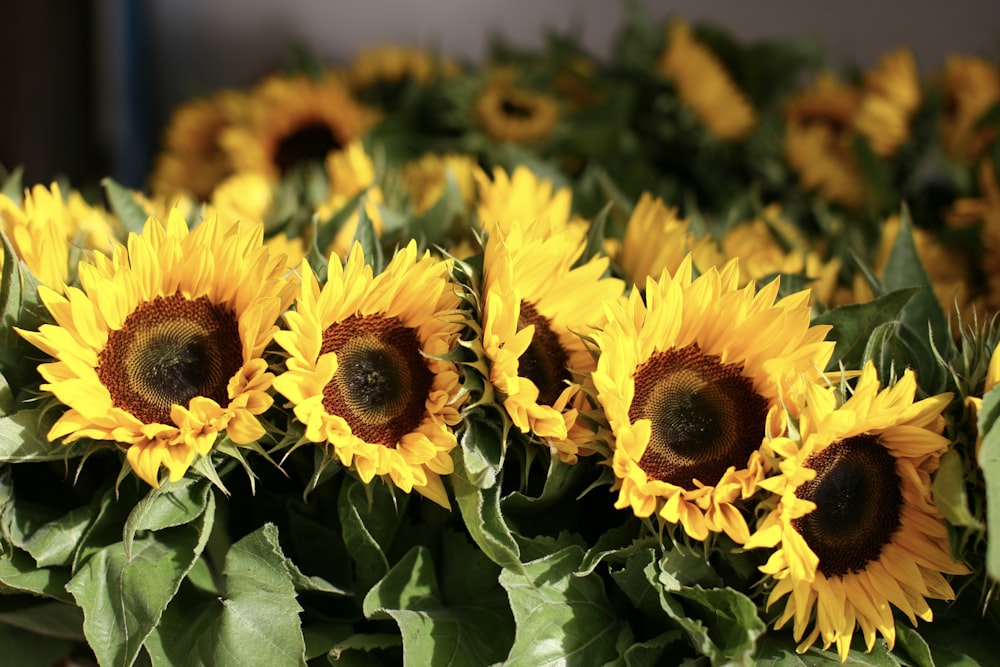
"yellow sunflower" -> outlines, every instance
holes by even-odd
[[[532,434],[553,448],[565,462],[575,462],[591,433],[576,422],[580,411],[587,404],[580,382],[595,368],[592,352],[581,339],[603,325],[605,304],[621,298],[625,286],[619,279],[601,278],[608,266],[608,258],[595,258],[573,269],[586,244],[569,228],[544,238],[526,233],[516,221],[503,230],[497,229],[487,240],[484,259],[483,347],[490,364],[490,379],[514,425],[523,432]]]
[[[861,102],[860,90],[840,82],[831,73],[823,72],[816,77],[811,86],[791,96],[783,111],[786,122],[786,132],[783,145],[783,156],[796,172],[805,189],[817,190],[820,198],[854,208],[863,205],[866,194],[853,153],[851,130]]]
[[[813,280],[811,287],[820,303],[831,304],[837,284],[840,262],[837,258],[824,262],[819,251],[811,246],[791,221],[781,217],[781,204],[773,203],[766,206],[761,216],[743,222],[728,230],[720,243],[725,258],[739,258],[741,287],[751,281],[758,282],[777,273],[804,275]]]
[[[695,237],[687,220],[678,219],[676,207],[667,207],[663,200],[653,197],[649,192],[643,192],[628,221],[620,250],[614,254],[628,282],[633,285],[643,286],[647,278],[658,276],[665,270],[671,273],[676,271],[688,253],[693,254],[695,266],[701,269],[723,264],[724,259],[718,246],[710,236]]]
[[[965,55],[954,54],[947,57],[943,77],[943,86],[946,98],[945,113],[941,126],[942,141],[949,156],[956,160],[970,161],[979,156],[992,137],[988,130],[976,130],[975,125],[986,111],[1000,100],[1000,68],[982,58]]]
[[[284,175],[295,165],[311,161],[322,163],[330,152],[339,150],[365,133],[379,118],[378,114],[357,101],[338,75],[331,72],[318,81],[304,76],[272,76],[261,83],[249,93],[246,113],[240,121],[225,128],[220,138],[220,142],[236,170],[258,171],[274,179]]]
[[[854,128],[868,139],[872,149],[879,156],[892,156],[910,136],[909,121],[921,102],[921,92],[915,59],[909,50],[898,49],[883,56],[878,67],[866,74],[864,88],[859,110],[854,120]]]
[[[347,79],[354,90],[362,91],[382,83],[397,83],[407,79],[426,85],[441,77],[453,76],[460,71],[458,65],[451,60],[443,59],[424,49],[397,45],[386,44],[373,46],[360,51],[354,58],[347,73]]]
[[[679,21],[672,21],[668,27],[667,46],[657,62],[658,71],[674,82],[680,99],[693,110],[699,119],[713,134],[722,139],[740,139],[752,132],[758,120],[752,106],[711,51],[696,39],[688,25]]]
[[[46,389],[69,408],[48,432],[48,439],[70,443],[83,438],[112,441],[124,449],[131,469],[150,485],[157,486],[160,466],[166,466],[171,480],[181,479],[197,455],[208,455],[221,432],[237,444],[250,444],[265,435],[258,417],[273,403],[268,391],[272,379],[262,355],[274,332],[278,316],[290,304],[293,288],[282,276],[286,273],[283,257],[272,257],[263,246],[260,225],[225,224],[214,219],[204,221],[191,233],[179,211],[174,208],[165,226],[155,219],[148,220],[141,235],[130,234],[127,246],[118,246],[112,258],[95,254],[93,264],[80,264],[81,289],[69,287],[65,295],[43,288],[39,294],[57,324],[41,326],[38,332],[21,331],[22,336],[57,360],[38,366]]]
[[[477,168],[475,157],[456,153],[440,155],[428,153],[403,165],[403,179],[407,194],[417,215],[424,213],[440,199],[445,190],[447,171],[451,173],[455,179],[466,206],[471,206],[475,196],[474,172]]]
[[[9,238],[17,254],[32,274],[43,284],[57,291],[62,291],[75,273],[72,269],[82,253],[98,252],[110,254],[119,243],[117,235],[121,227],[118,220],[101,208],[89,205],[78,191],[71,190],[65,198],[58,185],[53,183],[49,189],[39,184],[25,191],[23,200],[18,204],[5,195],[0,195],[0,226]]]
[[[497,229],[506,230],[509,221],[517,221],[524,225],[531,225],[533,233],[543,236],[554,234],[570,226],[576,228],[581,234],[585,233],[586,223],[577,218],[571,218],[571,192],[568,186],[556,189],[551,181],[540,178],[525,166],[517,166],[510,175],[501,167],[493,168],[493,180],[483,169],[475,168],[473,175],[478,187],[478,193],[476,209],[479,225],[488,235]]]
[[[673,276],[665,271],[658,281],[651,278],[646,282],[645,299],[634,289],[626,303],[612,304],[605,329],[595,336],[601,353],[592,379],[614,435],[613,467],[619,492],[616,508],[631,508],[639,518],[656,514],[669,524],[680,524],[689,536],[703,541],[711,533],[724,532],[740,545],[750,536],[747,524],[736,504],[750,497],[765,472],[759,449],[766,435],[783,432],[781,405],[794,406],[801,398],[800,382],[818,380],[832,353],[835,343],[824,341],[828,326],[810,327],[809,291],[802,291],[775,302],[779,282],[773,281],[758,291],[753,283],[738,289],[739,269],[735,259],[720,269],[713,267],[692,281],[692,257],[687,257]]]
[[[778,547],[761,570],[775,581],[767,605],[788,596],[776,628],[793,619],[793,632],[802,653],[821,637],[825,648],[835,643],[841,660],[846,660],[856,625],[860,627],[869,652],[879,632],[892,648],[896,636],[891,605],[901,610],[915,626],[918,619],[933,620],[926,599],[954,599],[954,592],[942,574],[966,574],[967,568],[951,559],[946,526],[931,497],[931,477],[950,442],[940,434],[945,422],[941,414],[952,398],[948,393],[915,402],[916,381],[909,369],[895,386],[881,390],[875,369],[870,362],[863,370],[852,395],[838,407],[837,390],[811,386],[798,424],[799,438],[777,437],[767,447],[780,458],[780,475],[763,480],[759,486],[775,494],[771,509],[746,547]]]
[[[288,398],[297,419],[304,424],[306,441],[329,444],[342,465],[352,467],[366,484],[376,476],[386,476],[403,491],[415,490],[446,508],[450,505],[441,477],[454,471],[450,453],[457,443],[452,427],[460,421],[459,408],[464,396],[455,364],[437,358],[450,351],[462,326],[447,319],[460,302],[449,282],[447,264],[425,254],[419,257],[413,241],[394,256],[383,273],[374,277],[358,244],[352,248],[344,265],[331,261],[327,282],[321,289],[307,262],[301,265],[303,280],[294,311],[286,315],[288,330],[278,332],[274,338],[288,353],[287,370],[274,380],[275,389]]]
[[[498,68],[484,85],[475,102],[475,118],[488,136],[497,141],[530,144],[538,143],[551,137],[560,117],[559,103],[556,98],[546,93],[522,87],[517,84],[515,70],[508,68]]]
[[[384,201],[382,190],[376,183],[376,174],[373,160],[366,152],[360,140],[355,140],[342,149],[330,153],[326,158],[325,165],[329,181],[329,192],[326,200],[317,207],[317,213],[321,222],[328,220],[345,208],[352,198],[365,191],[365,212],[373,224],[376,233],[381,235],[383,228],[382,216],[377,206]],[[337,232],[331,245],[324,250],[328,256],[332,254],[340,258],[346,257],[357,229],[358,219],[357,215],[351,215],[342,228]]]

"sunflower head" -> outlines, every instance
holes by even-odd
[[[446,508],[450,506],[441,478],[454,470],[450,453],[457,443],[452,427],[460,421],[458,410],[464,398],[456,365],[443,359],[454,344],[461,326],[447,318],[459,303],[448,280],[447,265],[427,254],[419,256],[413,241],[395,255],[381,274],[374,276],[358,244],[353,246],[344,265],[332,261],[326,284],[321,287],[306,262],[300,269],[304,280],[293,311],[286,315],[288,330],[277,333],[275,339],[287,352],[287,370],[275,380],[275,388],[287,398],[297,420],[305,426],[304,441],[323,444],[342,465],[352,467],[365,483],[380,475],[407,492],[415,490]]]
[[[734,140],[746,137],[754,128],[757,122],[756,112],[719,61],[708,48],[696,39],[688,25],[679,21],[672,21],[668,27],[667,46],[656,64],[659,72],[674,82],[681,100],[693,110],[701,122],[717,137],[727,140]]]
[[[828,125],[812,123],[789,123],[786,127],[782,153],[797,174],[802,185],[807,190],[814,190],[823,199],[852,209],[862,207],[867,197],[864,183],[859,175],[851,144],[850,134]]]
[[[271,179],[286,175],[293,167],[306,163],[322,163],[331,152],[336,152],[362,136],[379,119],[379,114],[358,102],[338,75],[329,73],[317,81],[304,76],[272,76],[256,86],[249,95],[246,115],[223,131],[220,141],[235,169],[262,172]]]
[[[567,187],[555,188],[551,181],[539,178],[528,167],[518,166],[510,175],[501,167],[494,167],[492,181],[486,172],[476,167],[473,174],[478,187],[477,216],[481,228],[489,235],[498,229],[506,230],[509,222],[514,221],[537,229],[537,233],[544,236],[557,232],[567,227],[571,221],[571,190]]]
[[[594,434],[577,422],[581,411],[589,408],[581,385],[595,367],[593,352],[583,339],[604,323],[604,305],[620,298],[625,285],[619,279],[601,278],[608,266],[608,258],[596,258],[574,268],[586,244],[571,228],[544,238],[524,233],[522,226],[513,221],[505,230],[498,229],[488,239],[484,259],[482,340],[485,356],[490,364],[489,378],[515,427],[554,448],[565,462],[574,462]]]
[[[879,632],[892,648],[896,629],[890,604],[904,613],[914,625],[917,618],[933,620],[927,599],[954,599],[954,592],[943,574],[966,574],[967,568],[951,559],[946,526],[931,497],[931,477],[950,442],[940,434],[944,423],[941,413],[950,404],[950,393],[914,402],[917,382],[909,369],[895,386],[881,389],[873,364],[867,364],[849,398],[838,405],[838,388],[809,387],[805,404],[798,418],[797,437],[776,437],[765,447],[778,463],[780,474],[760,482],[760,486],[775,495],[765,506],[770,508],[745,546],[776,548],[761,570],[773,580],[768,607],[787,596],[784,609],[775,623],[778,629],[793,619],[793,633],[803,652],[821,637],[825,648],[835,643],[841,660],[846,660],[856,626],[860,626],[869,652]]]
[[[557,99],[546,93],[522,87],[517,84],[515,71],[502,67],[484,85],[475,102],[475,113],[476,119],[487,135],[496,141],[529,144],[537,144],[551,137],[560,117],[559,105]]]
[[[809,293],[803,291],[777,301],[777,280],[757,290],[753,283],[739,289],[739,265],[733,260],[720,269],[713,267],[694,280],[690,254],[673,275],[665,271],[658,280],[648,279],[643,297],[634,289],[627,302],[609,306],[607,326],[595,336],[601,353],[592,378],[615,438],[613,464],[619,496],[615,507],[630,508],[640,518],[656,514],[668,524],[680,524],[689,536],[703,541],[711,533],[724,532],[740,545],[750,536],[746,521],[738,506],[752,494],[765,469],[759,450],[766,435],[783,431],[780,407],[799,403],[805,382],[814,381],[832,354],[833,343],[824,340],[828,327],[810,327]]]
[[[416,214],[420,215],[428,211],[442,196],[445,192],[447,173],[450,172],[455,179],[465,205],[470,207],[475,195],[474,170],[478,169],[474,157],[460,154],[451,154],[439,155],[427,153],[403,166],[403,178],[406,191]]]
[[[942,78],[945,97],[945,114],[941,128],[942,138],[946,151],[954,160],[971,161],[982,153],[992,135],[988,128],[977,129],[976,124],[986,111],[1000,100],[1000,69],[994,64],[975,56],[952,54],[946,60]]]
[[[866,137],[875,153],[884,157],[893,155],[910,136],[909,122],[921,101],[920,83],[914,57],[909,50],[899,49],[883,56],[878,67],[866,74],[864,89],[859,109],[854,121],[855,130]]]
[[[150,179],[150,189],[155,196],[171,197],[180,193],[187,193],[200,200],[207,200],[216,186],[233,171],[233,164],[219,142],[223,131],[242,117],[245,112],[246,98],[244,94],[233,90],[223,90],[209,97],[196,99],[179,106],[173,111],[164,133],[162,151],[157,157]]]
[[[179,211],[172,210],[166,226],[151,217],[140,235],[130,234],[127,246],[117,246],[113,258],[95,255],[93,264],[80,264],[80,289],[69,287],[64,295],[43,288],[39,294],[57,324],[19,333],[56,361],[39,365],[43,388],[69,408],[48,432],[49,439],[110,441],[126,451],[127,461],[136,474],[154,487],[158,484],[160,467],[166,467],[172,480],[182,477],[197,455],[208,455],[221,433],[237,444],[251,444],[265,434],[258,418],[273,402],[268,392],[272,377],[261,354],[275,332],[278,315],[290,302],[292,285],[287,281],[284,257],[272,257],[263,246],[261,226],[206,220],[191,233]]]

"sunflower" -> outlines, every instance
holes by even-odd
[[[514,70],[507,68],[499,68],[482,87],[475,102],[475,117],[488,136],[497,141],[527,144],[537,144],[551,137],[560,117],[559,103],[556,98],[546,93],[522,87],[517,84]]]
[[[243,93],[233,90],[223,90],[209,97],[195,99],[179,106],[173,111],[164,132],[162,150],[156,159],[149,181],[152,194],[162,197],[171,197],[179,193],[187,193],[200,200],[207,200],[216,186],[234,170],[230,159],[219,143],[223,131],[240,118],[245,110],[246,98]]]
[[[274,340],[288,352],[287,371],[275,379],[275,388],[288,399],[297,419],[305,426],[304,441],[328,444],[343,466],[352,466],[365,484],[377,476],[385,476],[406,493],[413,489],[446,508],[450,505],[441,477],[454,471],[450,453],[457,443],[452,427],[460,421],[458,409],[464,397],[455,364],[439,358],[450,351],[462,327],[447,318],[460,302],[448,280],[448,265],[427,254],[419,257],[413,241],[394,256],[383,273],[374,277],[358,244],[353,245],[344,265],[331,261],[327,282],[322,288],[306,262],[301,265],[302,283],[295,310],[286,315],[288,329],[277,333]]]
[[[256,86],[249,95],[245,117],[225,129],[220,138],[220,142],[236,170],[258,171],[273,179],[288,173],[293,166],[307,162],[323,163],[329,153],[339,150],[362,135],[375,124],[380,115],[356,100],[338,75],[329,73],[317,81],[303,76],[272,76]]]
[[[32,274],[43,284],[61,292],[71,280],[79,253],[95,251],[110,254],[119,243],[117,235],[121,227],[118,220],[101,208],[89,205],[78,191],[72,190],[64,197],[58,184],[54,182],[49,189],[39,184],[26,191],[20,205],[0,193],[0,227],[8,237],[16,253]],[[0,256],[0,268],[3,261]]]
[[[719,138],[728,140],[744,138],[754,129],[757,119],[754,109],[712,52],[696,39],[688,25],[679,21],[672,21],[668,28],[667,46],[657,62],[659,72],[674,82],[680,99],[692,109],[702,123]]]
[[[266,224],[274,201],[274,187],[272,182],[260,172],[240,172],[223,180],[212,193],[210,201],[211,209],[218,213],[222,218],[247,222]]]
[[[571,192],[568,186],[556,189],[551,181],[540,178],[525,166],[517,166],[510,175],[501,167],[494,167],[492,181],[483,169],[476,168],[472,174],[478,186],[477,215],[480,227],[489,234],[498,229],[506,229],[508,221],[517,221],[524,225],[530,225],[538,234],[545,236],[557,233],[568,226],[585,227],[579,219],[571,219]]]
[[[474,171],[478,168],[474,157],[455,153],[440,155],[428,153],[403,165],[403,179],[407,194],[417,215],[425,213],[440,199],[445,190],[447,174],[449,171],[455,179],[465,205],[470,207],[475,197]]]
[[[782,217],[780,204],[773,203],[766,206],[761,215],[737,225],[727,231],[720,244],[725,258],[740,258],[740,286],[752,281],[758,282],[779,273],[803,275],[812,280],[812,287],[819,302],[825,304],[831,303],[837,284],[840,262],[837,258],[824,262],[819,251],[811,246],[792,222]]]
[[[909,121],[921,102],[920,83],[913,54],[907,49],[899,49],[883,56],[878,67],[867,73],[859,110],[854,120],[854,129],[868,139],[872,149],[878,156],[892,156],[910,135]]]
[[[897,384],[881,391],[875,368],[870,362],[863,370],[852,395],[838,407],[836,389],[808,387],[806,404],[799,418],[798,438],[778,437],[767,446],[780,460],[780,474],[762,481],[759,486],[775,494],[772,506],[746,547],[778,547],[761,570],[775,581],[767,605],[789,596],[775,627],[779,628],[794,619],[793,632],[802,653],[821,637],[825,648],[835,643],[841,660],[846,660],[856,624],[860,626],[869,652],[879,631],[892,648],[896,636],[891,604],[900,609],[915,626],[917,617],[930,622],[933,614],[925,599],[954,599],[954,592],[942,574],[966,574],[967,568],[951,559],[946,526],[931,497],[931,477],[950,442],[940,434],[945,421],[940,413],[949,405],[951,394],[941,394],[914,403],[917,382],[909,369]]]
[[[993,64],[979,57],[955,54],[947,57],[942,78],[945,97],[945,112],[941,127],[942,141],[949,156],[956,160],[971,161],[982,153],[992,135],[988,129],[976,130],[976,124],[988,109],[1000,101],[1000,70]]]
[[[678,269],[685,256],[690,252],[694,257],[694,265],[700,269],[724,263],[719,247],[710,236],[695,237],[688,220],[678,219],[676,207],[667,207],[663,200],[653,197],[649,192],[643,192],[628,221],[620,250],[614,254],[629,284],[643,286],[648,277],[658,276],[665,270],[672,273]]]
[[[821,198],[853,208],[863,205],[866,196],[853,153],[851,129],[861,103],[861,93],[855,87],[840,83],[830,72],[821,72],[816,77],[811,86],[791,96],[783,108],[786,125],[783,153],[806,189],[816,189]]]
[[[329,153],[326,159],[325,165],[329,181],[329,190],[326,200],[317,207],[317,213],[321,222],[328,220],[345,208],[352,199],[365,191],[365,212],[373,224],[376,233],[381,235],[383,228],[382,217],[377,205],[384,201],[381,188],[377,185],[374,162],[365,150],[360,140],[355,140],[342,149]],[[335,255],[342,258],[347,255],[357,229],[358,219],[357,215],[351,215],[347,222],[338,230],[330,247],[325,249],[327,255]]]
[[[361,92],[381,84],[396,84],[408,79],[424,85],[429,85],[439,77],[454,76],[460,71],[458,65],[451,60],[443,59],[424,49],[405,46],[387,44],[373,46],[359,52],[353,60],[347,73],[347,78],[353,90]]]
[[[595,258],[573,269],[586,245],[570,228],[543,238],[526,232],[518,222],[512,222],[503,230],[497,229],[487,240],[484,258],[483,348],[490,363],[490,381],[499,393],[513,424],[524,433],[530,433],[552,447],[564,462],[575,462],[591,433],[576,423],[581,409],[585,408],[585,394],[580,391],[582,378],[594,370],[593,354],[581,337],[590,334],[604,323],[604,304],[620,299],[625,286],[619,279],[601,278],[608,266],[608,258]]]
[[[262,245],[261,225],[224,224],[215,218],[203,222],[192,233],[178,210],[172,210],[166,225],[151,217],[140,235],[130,234],[127,246],[117,246],[113,258],[95,255],[93,264],[80,264],[81,289],[68,287],[65,296],[43,287],[39,294],[57,324],[41,326],[38,332],[20,331],[21,335],[57,361],[38,366],[46,389],[69,408],[50,429],[47,438],[71,443],[82,438],[113,441],[126,450],[126,458],[134,473],[151,485],[157,487],[160,467],[167,467],[171,481],[181,479],[197,455],[208,455],[221,432],[236,444],[250,444],[265,435],[258,417],[273,403],[268,391],[272,378],[262,354],[277,327],[273,324],[291,300],[293,286],[282,277],[286,272],[283,257],[272,257]]]
[[[670,524],[680,524],[689,536],[703,541],[711,532],[724,532],[740,545],[750,536],[746,521],[736,505],[750,496],[765,472],[759,449],[765,436],[782,432],[781,405],[794,406],[801,398],[800,381],[815,381],[831,356],[834,343],[823,340],[830,326],[810,326],[809,291],[802,291],[775,302],[779,287],[777,279],[757,291],[753,283],[738,289],[739,269],[735,259],[720,269],[713,267],[692,281],[692,258],[688,255],[674,275],[664,271],[659,280],[647,280],[644,301],[638,290],[633,290],[627,302],[610,306],[607,327],[595,336],[601,354],[592,380],[614,435],[613,465],[619,494],[615,508],[631,508],[639,518],[655,514]]]

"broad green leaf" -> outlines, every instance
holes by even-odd
[[[671,630],[649,640],[632,644],[622,654],[626,667],[656,667],[668,663],[668,658],[676,658],[676,650],[670,651],[672,646],[682,640],[682,634],[676,630]]]
[[[302,629],[305,648],[305,657],[307,661],[327,654],[342,642],[349,640],[356,632],[352,624],[341,621],[327,621],[318,623],[311,623],[303,622]]]
[[[381,274],[386,264],[386,259],[377,233],[365,206],[365,200],[363,197],[359,202],[357,209],[358,221],[352,243],[360,244],[366,261],[372,268],[375,275]]]
[[[497,475],[503,462],[503,439],[496,412],[480,408],[469,411],[465,420],[465,428],[460,438],[461,458],[465,477],[475,484],[478,488],[489,488],[496,483]]]
[[[15,399],[13,391],[6,377],[0,372],[0,416],[6,416],[13,412],[15,407]]]
[[[899,318],[902,322],[920,336],[925,336],[930,324],[933,337],[933,342],[939,350],[947,350],[954,351],[954,343],[949,333],[947,318],[933,290],[933,285],[921,260],[913,236],[913,227],[908,208],[904,205],[901,210],[899,231],[883,272],[883,285],[888,290],[918,287],[922,288],[902,309]],[[951,358],[952,354],[946,354],[946,358]]]
[[[211,493],[210,481],[203,479],[183,478],[177,482],[168,482],[150,491],[134,508],[126,521],[123,531],[123,541],[126,557],[131,557],[131,547],[137,531],[158,531],[163,529],[187,524],[196,519],[204,513],[209,502],[208,497]]]
[[[897,319],[906,304],[920,290],[919,286],[894,291],[869,302],[838,307],[820,315],[813,320],[814,325],[827,324],[833,326],[826,339],[836,341],[836,346],[827,370],[838,370],[840,362],[848,369],[859,368],[869,338],[874,329],[880,325]]]
[[[361,596],[389,571],[389,561],[386,555],[398,528],[401,517],[401,509],[395,504],[393,492],[379,478],[367,486],[352,475],[346,478],[341,489],[338,510],[342,527],[342,536],[348,552],[355,562],[357,595]]]
[[[72,640],[44,637],[0,622],[0,655],[4,664],[19,667],[51,667],[58,664],[62,664],[61,660],[68,657],[78,643]]]
[[[69,566],[79,543],[91,523],[100,504],[100,498],[95,498],[92,502],[85,506],[74,509],[61,517],[42,525],[27,535],[20,546],[30,553],[39,567],[58,566]]]
[[[3,247],[3,268],[0,274],[0,347],[6,348],[11,347],[17,342],[17,335],[13,328],[19,321],[21,302],[21,283],[20,260],[12,244],[4,231],[0,228],[0,241]]]
[[[30,593],[66,602],[72,602],[73,598],[65,588],[70,579],[70,570],[66,568],[40,568],[29,554],[17,548],[9,548],[0,555],[0,593],[14,591]]]
[[[628,558],[638,551],[647,549],[655,544],[655,538],[651,537],[640,539],[641,524],[634,520],[627,520],[621,524],[607,530],[585,554],[577,575],[582,576],[588,575],[605,559],[613,556],[622,559]]]
[[[118,183],[110,177],[106,177],[100,182],[104,187],[108,201],[113,212],[120,220],[126,232],[140,234],[149,216],[142,207],[136,197],[135,193]]]
[[[983,524],[971,513],[965,478],[966,471],[962,457],[957,451],[950,449],[941,456],[939,467],[934,476],[931,488],[935,504],[947,521],[953,525],[981,529]]]
[[[0,599],[0,622],[46,637],[76,640],[83,640],[84,636],[82,628],[83,616],[80,608],[70,604],[24,595],[2,595]]]
[[[292,577],[285,565],[285,557],[279,546],[277,527],[267,524],[235,543],[226,555],[223,568],[224,594],[218,597],[204,597],[189,587],[183,588],[171,603],[146,642],[146,648],[155,666],[185,665],[211,667],[242,667],[246,665],[266,665],[270,667],[299,667],[305,664],[305,646],[299,616],[301,608],[297,602]]]
[[[599,665],[618,659],[618,643],[623,634],[631,634],[631,629],[618,615],[607,599],[602,578],[595,575],[579,577],[574,574],[580,567],[584,553],[583,548],[572,546],[540,559],[524,564],[524,574],[505,569],[500,576],[500,583],[507,591],[516,625],[514,643],[506,663],[507,667],[554,665]]]
[[[16,462],[65,460],[71,451],[66,446],[48,441],[45,435],[58,415],[51,409],[46,415],[41,409],[30,409],[19,411],[7,416],[0,417],[0,462],[18,463]]]
[[[718,576],[706,564],[707,572],[698,573],[698,566],[691,564],[695,569],[693,573],[686,569],[677,571],[674,561],[677,549],[667,553],[662,561],[650,563],[645,569],[646,577],[658,591],[662,608],[687,634],[693,646],[715,664],[727,664],[731,662],[746,662],[753,653],[757,639],[765,630],[764,622],[759,618],[756,604],[743,593],[727,587],[705,588],[699,584],[691,585],[682,583],[692,574],[699,579],[716,580]]]
[[[604,243],[607,223],[610,212],[614,206],[614,201],[609,201],[598,213],[594,218],[589,226],[586,238],[586,245],[583,252],[577,260],[575,266],[580,266],[585,264],[596,256],[605,254],[605,247]]]
[[[921,636],[918,631],[904,622],[896,622],[896,637],[893,652],[910,658],[907,662],[916,667],[935,667],[935,662],[927,643]]]
[[[659,599],[659,593],[647,577],[646,568],[656,561],[657,551],[647,547],[628,557],[623,568],[611,570],[611,577],[627,596],[633,607],[642,612],[645,617],[651,619],[661,618],[666,622],[666,612],[662,609]]]
[[[978,462],[983,473],[986,500],[987,534],[986,571],[995,580],[1000,580],[1000,426],[996,417],[996,408],[1000,400],[1000,387],[995,387],[984,396],[982,409],[979,414],[978,429],[982,439],[978,455]],[[989,415],[994,418],[988,420]]]
[[[498,478],[494,485],[485,489],[481,489],[465,475],[462,448],[456,448],[453,455],[458,459],[455,471],[450,477],[458,506],[464,522],[474,541],[493,562],[503,567],[523,572],[518,545],[505,521],[500,508],[500,498],[502,478]]]
[[[379,658],[380,653],[387,650],[400,649],[402,645],[402,637],[396,633],[358,633],[350,636],[332,647],[328,653],[328,659],[331,665],[338,667],[370,667],[384,664]],[[398,659],[388,664],[399,664]]]
[[[140,537],[133,542],[129,556],[122,541],[103,548],[87,560],[66,587],[84,611],[84,632],[101,665],[127,667],[135,661],[144,642],[156,626],[183,579],[203,550],[210,534],[214,515],[214,496],[209,494],[208,506],[197,520],[187,525],[166,529]]]
[[[500,569],[471,549],[447,553],[442,562],[445,578],[454,568],[469,572],[465,579],[470,586],[453,587],[448,599],[444,598],[438,586],[433,559],[425,547],[413,547],[365,597],[363,608],[368,618],[392,617],[402,632],[404,665],[476,666],[496,663],[506,656],[513,640],[513,623],[504,593],[497,584],[496,576]]]

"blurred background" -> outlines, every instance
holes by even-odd
[[[346,63],[363,47],[390,42],[437,48],[444,54],[478,63],[488,55],[490,36],[496,34],[515,46],[540,49],[548,31],[573,34],[598,59],[610,52],[627,6],[622,0],[368,0],[363,3],[327,0],[0,0],[0,163],[6,167],[24,166],[24,184],[46,183],[57,176],[67,176],[74,185],[87,186],[107,174],[130,187],[142,187],[172,107],[186,99],[224,87],[245,87],[288,63],[292,45],[302,44],[330,63]],[[653,2],[639,2],[654,19],[674,14],[690,22],[708,22],[746,41],[778,38],[812,40],[839,65],[873,66],[881,54],[900,45],[913,49],[921,74],[934,72],[951,52],[961,52],[996,59],[1000,56],[1000,7],[995,0],[953,0],[949,2],[845,0],[835,3],[812,3],[799,0],[681,0]]]

